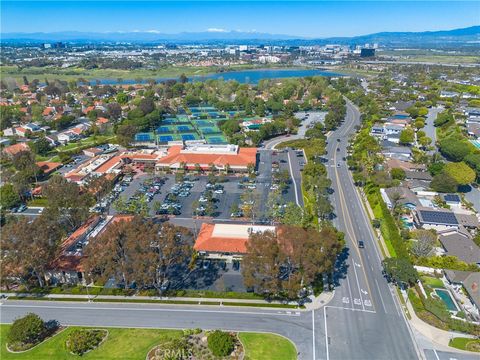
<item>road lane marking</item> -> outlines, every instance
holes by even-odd
[[[326,359],[329,360],[329,353],[328,334],[327,321],[326,308],[328,307],[325,307],[324,310],[324,318],[325,334],[326,352]]]
[[[366,310],[361,309],[345,307],[330,305],[324,307],[326,308],[330,308],[340,310],[350,311],[355,312],[360,312],[367,313],[376,314],[376,311],[372,310],[364,309]]]
[[[345,226],[346,232],[350,237],[353,243],[355,243],[356,239],[355,232],[350,215],[348,211],[346,211],[347,206],[344,193],[339,179],[339,175],[338,170],[335,170],[335,179],[337,186],[340,199],[341,209],[345,222]],[[362,257],[358,247],[354,244],[353,248],[354,247],[358,255],[360,263],[364,264],[363,263]],[[365,270],[363,270],[363,274],[367,287],[371,293],[369,282]],[[354,267],[354,272],[357,280],[357,284],[360,290],[360,286],[358,284],[358,276],[356,272],[355,265]],[[336,151],[334,151],[333,157],[336,162]],[[335,148],[339,147],[336,143]],[[362,304],[363,307],[363,301]]]
[[[314,313],[314,309],[312,309],[312,333],[313,351],[313,360],[316,360],[316,355],[315,332],[315,324]]]
[[[375,281],[377,289],[378,292],[381,300],[382,306],[385,312],[386,314],[387,312],[386,307],[382,296],[381,293],[379,285],[376,279],[375,280]]]
[[[438,355],[436,350],[434,349],[432,349],[437,360],[441,360],[440,359]]]
[[[170,312],[181,312],[204,313],[232,314],[264,315],[279,316],[295,316],[299,318],[300,314],[296,314],[285,312],[286,313],[272,312],[234,311],[207,310],[191,309],[160,308],[142,308],[120,307],[102,307],[88,306],[86,303],[86,306],[71,306],[29,305],[5,304],[1,307],[22,308],[39,308],[54,309],[83,310],[99,310],[122,311],[147,311]]]

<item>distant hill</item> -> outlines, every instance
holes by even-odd
[[[222,40],[287,40],[296,39],[299,37],[287,35],[252,32],[226,31],[218,30],[199,32],[185,32],[174,34],[165,34],[154,31],[142,32],[108,32],[104,33],[90,32],[76,32],[72,31],[66,32],[58,32],[46,33],[42,32],[34,33],[6,33],[2,34],[2,40],[17,40],[40,41],[116,41],[139,42],[160,42],[165,41],[169,42],[182,41],[199,41]]]
[[[49,42],[53,41],[74,42],[124,42],[147,43],[224,43],[237,44],[241,43],[250,44],[277,44],[306,45],[334,43],[348,45],[352,45],[368,43],[379,43],[383,46],[418,46],[441,47],[456,45],[463,45],[480,46],[480,25],[465,28],[449,30],[417,32],[383,32],[352,37],[309,38],[280,34],[253,32],[226,31],[219,29],[213,29],[203,32],[184,32],[176,34],[166,34],[155,31],[141,32],[110,32],[106,33],[90,32],[76,32],[70,31],[46,33],[39,32],[35,33],[2,33],[2,43],[18,42],[22,43],[29,42]]]

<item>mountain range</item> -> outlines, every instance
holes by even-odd
[[[289,35],[254,32],[227,31],[219,29],[213,29],[203,32],[185,32],[174,34],[167,34],[156,31],[112,32],[101,33],[97,32],[78,32],[70,31],[46,33],[42,32],[30,33],[1,33],[3,43],[17,42],[22,43],[30,42],[34,43],[39,42],[59,41],[68,42],[122,42],[145,43],[210,43],[215,42],[235,44],[240,43],[248,43],[306,45],[333,43],[351,45],[376,42],[386,46],[424,45],[429,46],[467,45],[480,46],[480,26],[473,26],[465,28],[439,31],[411,32],[383,32],[358,36],[348,37],[310,38]]]

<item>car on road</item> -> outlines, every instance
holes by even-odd
[[[340,163],[337,163],[337,167],[340,167]]]
[[[340,148],[337,148],[337,152],[341,151],[340,150]]]
[[[17,210],[17,212],[24,212],[27,208],[27,206],[23,204],[22,205],[21,204]]]
[[[360,240],[358,242],[358,247],[360,248],[364,248],[365,246],[364,241]]]
[[[337,138],[337,142],[341,142],[341,139],[339,138]]]

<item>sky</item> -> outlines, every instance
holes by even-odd
[[[374,1],[307,1],[303,2],[283,1],[215,1],[211,2],[195,1],[129,1],[125,0],[109,1],[8,1],[2,0],[0,5],[1,13],[1,32],[43,32],[76,31],[86,32],[147,31],[166,33],[216,31],[250,31],[310,37],[351,36],[387,31],[414,31],[445,30],[476,25],[480,25],[480,1]]]

